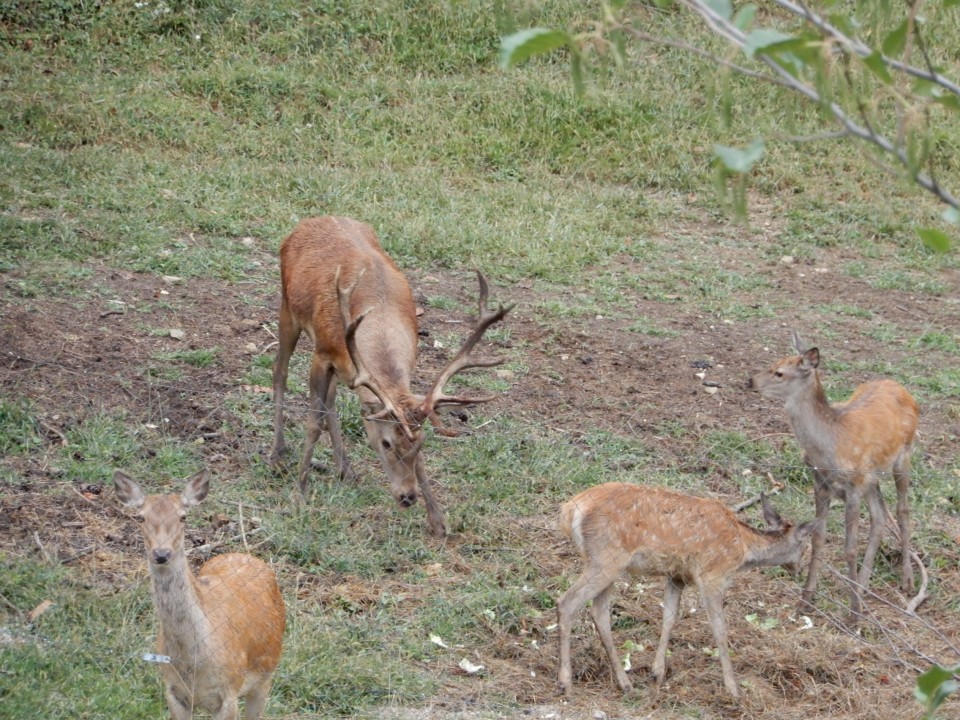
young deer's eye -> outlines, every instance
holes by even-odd
[[[381,442],[382,446],[385,450],[390,450],[392,446],[391,442],[387,439],[383,439]]]
[[[783,372],[779,370],[774,373],[776,377],[781,378],[783,377]]]

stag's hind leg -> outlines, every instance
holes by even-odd
[[[274,443],[269,460],[271,467],[277,468],[281,463],[285,452],[283,400],[287,381],[290,358],[296,346],[301,333],[301,329],[284,301],[281,306],[279,318],[279,333],[278,348],[273,367],[273,388],[275,411],[274,425],[275,433]]]
[[[309,378],[309,402],[303,450],[299,470],[299,488],[301,497],[305,497],[307,492],[307,481],[311,468],[314,449],[319,438],[325,428],[332,427],[336,419],[331,417],[331,413],[335,413],[335,407],[331,411],[327,404],[332,402],[331,395],[335,399],[336,387],[333,368],[323,363],[314,355]],[[339,427],[337,423],[337,436],[339,439]],[[336,443],[334,443],[334,453],[336,454]],[[335,433],[331,431],[332,441]],[[343,452],[341,443],[340,451]]]

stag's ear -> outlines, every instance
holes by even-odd
[[[114,474],[114,480],[117,497],[123,505],[134,510],[140,509],[144,503],[145,497],[142,491],[136,482],[131,478],[120,470],[116,470]]]

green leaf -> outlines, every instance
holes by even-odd
[[[571,44],[571,39],[568,33],[561,31],[542,28],[532,28],[522,30],[502,38],[499,60],[500,67],[505,68],[518,64],[536,54],[543,54]]]
[[[733,17],[732,24],[738,29],[745,32],[752,26],[757,8],[753,3],[749,3],[739,8]]]
[[[960,0],[943,0],[944,7],[948,8],[956,6],[960,6]]]
[[[960,112],[960,97],[953,94],[944,93],[935,97],[935,102],[955,112]]]
[[[960,210],[953,207],[949,207],[943,212],[942,216],[944,220],[953,224],[960,224]]]
[[[917,233],[927,247],[933,251],[939,253],[944,253],[949,251],[951,246],[951,239],[947,234],[939,230],[931,228],[918,228]],[[947,673],[947,677],[950,678],[950,673],[942,668],[934,668],[918,677],[917,688],[919,692],[921,685],[920,680],[926,678],[925,682],[932,682],[931,678],[940,677],[933,671],[937,669]]]
[[[884,54],[889,57],[899,56],[903,52],[906,42],[909,25],[908,20],[904,20],[901,24],[887,35],[882,42],[882,49]]]
[[[892,85],[893,79],[887,68],[886,64],[884,63],[883,56],[880,52],[875,50],[873,53],[863,59],[864,64],[886,85]]]
[[[756,162],[762,157],[764,149],[764,143],[758,140],[753,142],[746,149],[742,149],[716,144],[714,146],[714,153],[724,168],[730,172],[740,174],[747,174]]]
[[[958,690],[958,683],[953,679],[953,675],[960,672],[960,666],[950,669],[935,665],[926,672],[918,676],[914,690],[914,697],[927,708],[927,717],[932,717],[933,713],[946,698],[950,694]]]
[[[747,37],[746,43],[743,50],[749,57],[753,57],[759,52],[770,46],[790,40],[794,39],[793,37],[774,29],[761,29],[750,31]]]
[[[731,0],[704,0],[704,4],[725,20],[730,20],[733,13]]]

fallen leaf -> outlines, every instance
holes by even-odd
[[[27,618],[29,623],[34,623],[37,619],[51,608],[55,604],[50,600],[45,600],[28,613]]]
[[[478,674],[486,668],[482,665],[476,665],[464,657],[459,663],[459,667],[465,672],[470,675]]]
[[[272,389],[271,387],[252,385],[241,385],[241,388],[244,392],[259,393],[263,394],[272,393]]]

